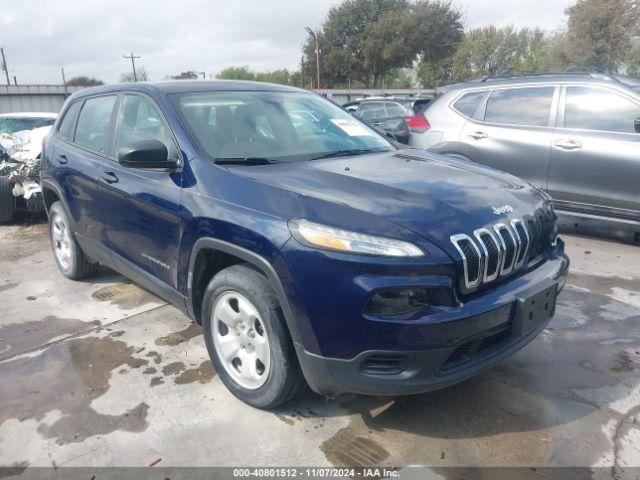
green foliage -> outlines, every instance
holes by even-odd
[[[182,72],[178,75],[170,77],[174,80],[184,80],[195,79],[199,78],[197,72],[193,71],[184,71],[186,72]]]
[[[640,0],[579,0],[576,4],[565,11],[569,17],[566,47],[566,54],[570,62],[577,65],[590,66],[613,72],[622,71],[637,70],[640,57]]]
[[[383,78],[393,69],[410,68],[421,56],[435,61],[447,56],[453,49],[450,44],[459,41],[463,33],[460,13],[449,3],[436,1],[420,0],[412,4],[406,0],[347,0],[331,9],[320,30],[316,32],[321,53],[321,82],[323,87],[345,86],[349,81],[375,87],[381,86]],[[303,48],[305,60],[303,65],[305,77],[312,78],[316,77],[315,42],[310,36]]]
[[[149,81],[149,77],[147,72],[144,67],[136,67],[136,76],[138,82],[142,82]],[[119,78],[119,82],[124,83],[133,82],[135,81],[134,77],[133,72],[128,72],[120,74]]]
[[[417,67],[417,76],[424,86],[434,86],[453,83],[484,76],[493,76],[507,71],[522,72],[557,71],[565,69],[566,63],[562,52],[563,42],[563,35],[546,35],[539,29],[524,29],[517,30],[512,27],[498,28],[493,26],[471,29],[457,47],[453,55],[434,61],[423,59]]]
[[[264,82],[296,86],[301,86],[301,81],[300,72],[292,72],[286,69],[282,69],[264,72],[254,72],[247,66],[242,66],[240,67],[229,67],[223,70],[219,74],[215,75],[217,79],[236,80],[243,80]]]
[[[94,86],[103,85],[104,83],[103,81],[92,77],[84,76],[76,76],[69,79],[66,83],[66,85],[71,86]]]

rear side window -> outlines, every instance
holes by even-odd
[[[386,102],[385,104],[387,116],[390,117],[395,117],[408,116],[412,114],[405,107],[398,103],[394,102]]]
[[[65,114],[60,125],[59,130],[60,135],[69,140],[73,140],[73,130],[75,121],[81,102],[77,101],[70,105]]]
[[[485,115],[485,121],[495,123],[516,125],[539,126],[548,126],[551,107],[554,91],[554,87],[546,87],[544,88],[528,88],[501,90],[495,91],[492,93],[487,103]]]
[[[102,153],[106,152],[111,117],[116,100],[116,95],[114,95],[91,98],[86,100],[83,106],[78,119],[75,137],[76,143]]]
[[[169,154],[169,158],[176,158],[177,152],[172,134],[164,119],[153,101],[141,95],[125,95],[121,104],[118,119],[115,140],[115,148],[116,156],[120,149],[139,141],[151,139],[160,141],[166,146]]]
[[[640,117],[640,106],[628,99],[614,92],[605,89],[588,87],[567,87],[565,114],[565,128],[571,128],[604,131],[627,133],[635,133],[634,121]]]
[[[464,115],[470,117],[472,117],[476,110],[486,93],[486,90],[481,92],[474,92],[468,93],[464,95],[460,98],[453,104],[453,108]]]
[[[386,114],[383,102],[365,102],[367,103],[362,103],[357,111],[356,116],[364,119],[379,118],[385,118]]]

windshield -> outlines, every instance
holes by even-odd
[[[392,146],[385,138],[330,102],[316,95],[302,92],[233,92],[211,92],[180,95],[177,100],[177,106],[205,152],[213,158],[242,158],[261,157],[273,160],[286,161],[308,160],[334,153],[354,150],[354,154],[367,152],[393,150]]]
[[[11,134],[25,130],[31,130],[40,127],[53,125],[56,119],[50,118],[15,117],[0,117],[0,133],[6,133]]]

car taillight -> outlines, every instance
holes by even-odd
[[[429,130],[431,126],[425,116],[421,114],[417,114],[412,117],[405,120],[410,128],[411,132],[418,133],[423,133],[428,130]]]

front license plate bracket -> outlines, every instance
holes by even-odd
[[[558,281],[547,279],[543,284],[539,284],[517,295],[516,302],[515,317],[513,323],[513,331],[514,335],[520,336],[528,332],[549,319],[554,315],[558,290]]]

